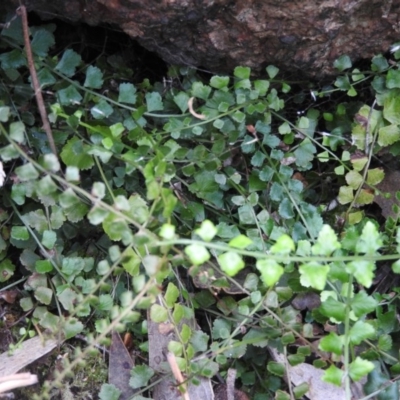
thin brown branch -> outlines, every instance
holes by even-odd
[[[32,83],[37,103],[42,121],[43,125],[43,129],[45,130],[51,150],[56,157],[57,155],[57,151],[54,140],[51,128],[49,122],[42,94],[34,63],[30,40],[29,33],[29,29],[27,17],[26,7],[22,4],[17,10],[17,14],[22,16],[22,22],[24,41],[30,74],[31,75]]]

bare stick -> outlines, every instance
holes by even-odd
[[[167,360],[174,376],[179,385],[181,386],[184,391],[185,392],[181,394],[184,400],[190,400],[186,385],[184,383],[184,379],[178,365],[175,357],[173,353],[169,352],[168,352],[167,356]]]
[[[57,158],[57,152],[54,140],[46,111],[42,94],[34,63],[30,41],[29,35],[29,31],[26,8],[22,4],[17,10],[17,14],[22,16],[22,25],[23,29],[24,41],[30,74],[32,79],[32,83],[37,103],[41,117],[43,125],[43,129],[45,130],[51,150]]]
[[[34,384],[38,382],[38,379],[36,375],[33,375],[29,373],[23,373],[19,374],[11,375],[4,377],[2,377],[0,383],[0,393],[3,393],[16,388],[21,387],[22,387]]]

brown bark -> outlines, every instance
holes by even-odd
[[[146,48],[157,53],[169,63],[199,66],[218,72],[228,72],[238,65],[250,66],[257,71],[270,64],[292,71],[297,69],[310,74],[321,76],[332,71],[332,63],[340,54],[348,54],[352,59],[369,58],[375,54],[387,51],[390,45],[400,38],[400,0],[96,0],[87,1],[81,0],[29,0],[26,5],[44,18],[59,17],[73,21],[82,21],[91,25],[111,24],[120,28]],[[2,0],[0,8],[17,9],[18,0]]]

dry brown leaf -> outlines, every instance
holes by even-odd
[[[1,291],[0,294],[0,298],[6,301],[7,303],[12,304],[14,303],[16,298],[18,294],[18,292],[19,291],[11,289],[13,290],[9,290]]]
[[[110,352],[108,379],[110,384],[114,385],[122,392],[118,400],[128,400],[135,394],[135,390],[128,384],[131,376],[130,372],[134,365],[134,362],[131,357],[119,334],[113,330],[112,334]]]
[[[383,193],[391,193],[391,198],[386,198],[380,195],[374,197],[374,201],[381,207],[382,211],[382,215],[386,218],[390,216],[396,219],[396,216],[392,210],[392,206],[396,203],[400,207],[400,202],[396,200],[395,193],[400,190],[400,171],[394,170],[385,171],[385,176],[382,182],[377,185],[377,188]]]

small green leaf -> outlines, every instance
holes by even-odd
[[[374,370],[374,365],[371,361],[364,360],[359,357],[355,357],[357,358],[349,365],[349,374],[352,380],[354,381],[358,381],[369,373]]]
[[[108,118],[113,112],[113,108],[106,100],[102,99],[97,103],[97,104],[90,109],[91,115],[92,113],[93,118],[98,119]]]
[[[380,183],[384,179],[385,175],[383,168],[373,168],[375,169],[370,169],[368,170],[366,182],[370,185],[376,185]]]
[[[360,261],[353,261],[349,262],[346,266],[346,270],[349,274],[353,274],[357,281],[359,283],[367,288],[371,287],[372,283],[374,277],[375,265],[372,261],[358,260]]]
[[[173,353],[176,357],[180,357],[182,355],[183,349],[183,344],[179,342],[172,340],[168,342],[168,347],[167,347],[169,352]]]
[[[400,88],[400,70],[396,69],[391,69],[387,72],[386,77],[386,85],[388,89],[399,88]]]
[[[119,399],[122,392],[115,386],[112,384],[108,384],[104,383],[101,387],[101,389],[99,393],[99,399],[102,400],[117,400]]]
[[[318,290],[323,290],[325,287],[329,270],[329,265],[323,265],[317,262],[308,262],[310,263],[300,265],[299,269],[300,275],[300,281],[303,286],[308,287],[312,287]]]
[[[37,300],[43,304],[48,305],[49,305],[52,299],[53,292],[52,291],[50,288],[42,287],[43,286],[36,288],[35,292],[34,290],[34,295]]]
[[[239,66],[234,69],[234,76],[240,79],[249,79],[251,70],[249,67],[241,67]]]
[[[196,229],[195,232],[197,235],[201,237],[201,239],[207,242],[210,242],[214,237],[217,233],[217,229],[213,223],[209,220],[204,220],[201,225],[200,228]]]
[[[282,390],[277,390],[275,394],[274,400],[291,400],[291,398],[290,394]]]
[[[71,138],[63,148],[62,152],[61,152],[60,156],[63,162],[68,166],[73,166],[83,170],[91,168],[94,164],[93,156],[87,155],[85,151],[86,147],[79,138],[75,136],[75,137]]]
[[[189,95],[186,93],[181,91],[178,94],[173,97],[174,101],[174,103],[178,106],[182,113],[184,113],[187,111],[188,107]]]
[[[38,178],[39,174],[35,167],[30,163],[15,168],[15,172],[19,179],[24,182],[25,181],[33,180]]]
[[[372,296],[368,296],[366,292],[363,290],[359,292],[352,298],[351,308],[357,318],[359,318],[364,315],[366,315],[376,310],[378,303]]]
[[[46,29],[40,28],[35,31],[31,44],[32,52],[41,57],[46,57],[50,47],[52,47],[55,43],[54,35],[50,31]]]
[[[295,249],[295,245],[293,239],[289,236],[285,234],[283,234],[277,239],[276,243],[272,246],[271,245],[270,252],[273,254],[289,254],[289,253],[294,251]]]
[[[77,296],[76,292],[69,288],[65,288],[61,293],[58,293],[57,297],[61,303],[65,310],[72,311],[74,308],[74,304],[77,300]]]
[[[71,77],[75,74],[76,68],[80,63],[81,61],[81,56],[71,49],[67,49],[64,53],[61,59],[55,68],[57,70],[62,73],[68,77]]]
[[[57,239],[57,236],[55,232],[53,231],[46,230],[43,232],[42,243],[47,249],[53,249],[54,246]]]
[[[121,83],[119,86],[119,94],[118,101],[122,103],[132,104],[133,105],[136,103],[137,97],[136,93],[137,91],[136,87],[133,84],[129,83]]]
[[[295,216],[293,208],[293,204],[291,200],[290,199],[285,197],[280,204],[278,210],[279,215],[283,218],[286,219],[293,219],[294,215]]]
[[[319,349],[326,352],[332,352],[338,355],[341,355],[343,350],[344,341],[344,337],[342,336],[338,336],[335,332],[331,332],[326,336],[325,336],[320,340]]]
[[[47,169],[46,170],[53,172],[58,172],[60,169],[60,163],[57,157],[53,154],[45,154],[43,158],[43,167]]]
[[[52,271],[53,270],[53,266],[49,260],[37,260],[35,263],[35,270],[40,274],[45,274]]]
[[[323,381],[329,383],[333,384],[340,387],[342,384],[344,373],[345,372],[333,365],[331,365],[325,372],[322,378]]]
[[[400,130],[398,125],[396,124],[390,124],[379,129],[378,138],[378,144],[383,147],[389,146],[390,145],[400,140]]]
[[[164,109],[164,107],[161,96],[158,92],[147,92],[145,96],[147,107],[147,111],[149,112],[156,111],[160,111]]]
[[[246,204],[238,208],[239,219],[241,223],[251,225],[255,223],[255,216],[253,207],[249,204]]]
[[[176,302],[179,296],[179,291],[177,287],[171,282],[168,285],[166,292],[164,296],[164,299],[168,307],[172,308]]]
[[[25,142],[25,126],[23,122],[19,121],[15,122],[12,122],[9,126],[9,134],[11,139],[20,144],[26,143]]]
[[[63,89],[59,90],[57,92],[61,105],[67,105],[67,106],[80,104],[83,98],[79,92],[75,87],[74,85],[69,85],[69,86]]]
[[[210,86],[213,87],[217,89],[222,89],[228,86],[230,78],[228,77],[230,76],[213,76],[210,80]]]
[[[356,252],[364,254],[371,255],[375,254],[376,252],[383,244],[381,236],[375,224],[374,225],[371,221],[367,221],[362,231],[362,233],[356,245]]]
[[[1,65],[3,70],[12,69],[17,69],[22,66],[26,66],[26,59],[23,53],[19,49],[15,49],[9,52],[4,52],[0,55],[0,59]]]
[[[13,239],[20,240],[24,241],[29,239],[29,233],[28,229],[24,226],[18,226],[14,225],[11,229],[11,236]]]
[[[10,114],[10,107],[6,106],[0,106],[0,122],[7,122]]]
[[[168,313],[167,309],[157,304],[153,304],[150,309],[150,317],[153,322],[158,323],[163,323],[167,321],[168,319]]]
[[[189,257],[190,261],[195,265],[200,265],[204,263],[210,259],[210,255],[208,251],[204,246],[196,244],[193,244],[185,247],[185,252]]]
[[[392,264],[392,269],[394,273],[399,274],[400,274],[400,260],[398,260]]]
[[[183,324],[180,332],[180,336],[183,343],[186,344],[188,343],[190,338],[191,338],[192,333],[192,329],[186,324]]]
[[[283,135],[291,133],[292,130],[291,127],[288,122],[285,122],[281,124],[278,129],[279,133]]]
[[[190,343],[193,347],[196,353],[197,352],[203,352],[207,350],[208,346],[209,336],[205,333],[199,330],[195,330],[192,334],[191,338],[190,339]]]
[[[293,388],[293,393],[296,399],[302,399],[310,389],[310,387],[308,383],[304,382],[300,384]],[[293,365],[292,363],[291,365]],[[311,386],[311,383],[310,384]]]
[[[269,361],[267,365],[267,370],[271,373],[280,377],[283,377],[285,374],[285,365],[281,363],[273,361]]]
[[[355,87],[351,85],[350,89],[347,91],[347,95],[350,97],[354,97],[357,96],[358,93],[357,92],[355,88],[353,88]]]
[[[101,294],[99,297],[99,302],[97,306],[100,311],[110,311],[113,305],[113,300],[110,294]]]
[[[217,258],[222,270],[229,276],[234,276],[241,270],[245,267],[245,264],[241,256],[234,252],[229,251],[218,256],[218,258]]]
[[[90,65],[89,66],[86,71],[86,78],[84,83],[84,87],[86,87],[94,89],[98,89],[102,87],[104,81],[103,80],[103,73],[98,67]]]
[[[294,154],[296,158],[296,165],[304,168],[308,168],[309,167],[309,163],[314,159],[314,153],[316,153],[316,148],[308,138],[304,139],[294,152]]]
[[[172,240],[175,236],[175,226],[167,223],[166,223],[164,224],[163,224],[160,230],[160,233],[159,233],[162,238],[168,240]]]
[[[346,90],[346,91],[351,89],[351,85],[348,76],[339,76],[334,83],[335,86],[342,90]]]
[[[44,67],[38,71],[38,78],[41,89],[42,88],[53,85],[56,81],[56,79],[53,75],[49,70],[48,68]]]
[[[131,371],[131,377],[129,383],[130,386],[135,389],[142,387],[147,385],[149,380],[153,377],[154,373],[153,369],[145,365],[138,365],[140,366],[135,366]]]
[[[344,205],[349,203],[353,200],[354,196],[353,189],[349,186],[341,186],[339,190],[338,200],[340,204]]]
[[[240,249],[244,249],[252,243],[252,240],[247,237],[248,236],[242,235],[240,235],[230,240],[229,245],[231,247],[239,248]]]
[[[235,121],[239,123],[243,122],[245,120],[246,116],[247,115],[240,111],[237,111],[232,114],[231,113],[231,118]]]
[[[280,69],[272,65],[268,65],[270,66],[266,67],[266,71],[268,74],[270,79],[276,78],[274,77],[278,74],[279,70]]]
[[[64,328],[64,332],[66,340],[71,338],[82,332],[84,328],[83,324],[75,318],[68,318],[68,319],[65,323]]]
[[[1,283],[6,281],[11,278],[11,277],[14,273],[15,269],[15,265],[8,259],[4,259],[4,260],[0,262],[0,281]]]
[[[192,96],[199,98],[203,100],[207,100],[212,90],[211,87],[208,86],[203,84],[202,82],[197,81],[192,84]]]
[[[346,313],[346,304],[343,303],[336,300],[330,296],[324,301],[323,301],[319,309],[320,312],[325,316],[331,318],[333,318],[338,321],[344,321]]]
[[[319,233],[318,238],[316,244],[312,248],[312,254],[315,255],[328,256],[332,254],[335,250],[340,249],[341,246],[334,231],[330,225],[324,225]]]
[[[268,91],[270,84],[268,80],[256,80],[253,82],[255,90],[257,90],[258,91],[260,96],[265,96]]]
[[[230,335],[231,329],[232,326],[230,322],[224,319],[218,318],[214,320],[212,331],[213,340],[218,339],[228,339]]]
[[[374,56],[371,61],[371,68],[373,71],[382,72],[390,67],[389,66],[387,59],[384,56],[380,54],[381,55]]]
[[[364,340],[373,338],[376,336],[376,332],[374,328],[371,324],[358,320],[351,328],[349,333],[349,337],[352,344],[358,345]]]
[[[256,268],[260,271],[262,280],[268,288],[272,286],[279,281],[280,277],[283,275],[284,271],[283,267],[274,260],[270,259],[259,259],[256,263]]]
[[[361,174],[359,172],[352,170],[345,175],[345,178],[347,183],[352,189],[357,190],[359,187],[363,182],[363,178]]]
[[[382,334],[384,335],[379,335],[378,342],[378,346],[379,350],[387,352],[388,351],[392,349],[393,341],[391,336],[387,334]]]
[[[350,57],[346,55],[343,55],[334,61],[334,67],[340,71],[341,72],[352,67],[352,63]]]

